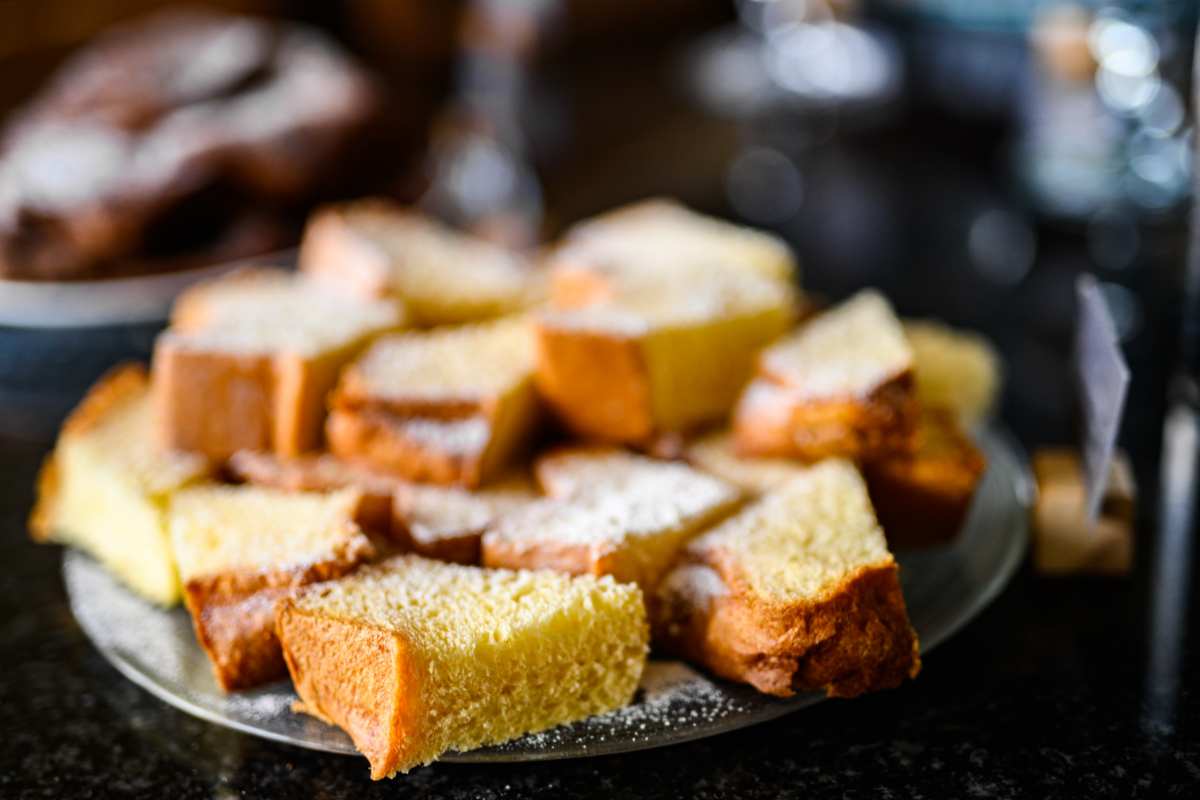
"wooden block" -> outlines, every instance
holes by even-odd
[[[1136,502],[1136,488],[1128,460],[1122,452],[1114,454],[1107,486],[1096,521],[1090,527],[1085,521],[1086,496],[1082,466],[1077,451],[1065,448],[1047,448],[1034,453],[1033,468],[1038,490],[1038,498],[1033,512],[1034,564],[1040,572],[1056,574],[1126,574],[1132,566],[1134,548],[1133,525]]]

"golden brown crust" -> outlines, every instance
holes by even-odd
[[[336,380],[338,368],[358,349],[358,342],[311,359],[291,353],[245,354],[196,348],[168,334],[156,342],[153,377],[153,392],[159,441],[166,446],[203,453],[214,460],[224,460],[240,450],[272,451],[282,456],[295,456],[320,446],[326,396]]]
[[[639,443],[650,440],[655,434],[648,373],[639,338],[607,332],[557,327],[540,320],[536,326],[538,350],[537,384],[542,396],[562,421],[577,434],[603,441]]]
[[[275,631],[275,604],[297,588],[307,584],[341,577],[375,556],[376,550],[367,537],[360,533],[350,537],[331,558],[319,562],[264,572],[232,572],[190,579],[184,585],[184,596],[198,640],[208,655],[218,684],[226,691],[245,689],[283,677],[285,668]]]
[[[164,446],[201,453],[215,460],[223,460],[242,449],[271,450],[273,442],[273,407],[275,402],[273,364],[271,356],[237,354],[195,349],[177,341],[168,334],[160,337],[155,347],[153,381],[153,394],[158,440]],[[212,413],[213,408],[220,409],[221,413]]]
[[[677,591],[677,583],[667,578],[657,603],[656,642],[666,650],[701,664],[723,678],[748,683],[765,693],[787,698],[796,692],[823,690],[829,697],[853,697],[869,691],[895,687],[907,677],[915,677],[920,668],[918,641],[909,623],[895,563],[860,568],[816,602],[777,603],[755,596],[741,580],[724,580],[710,564],[711,579],[720,582],[723,590],[701,597],[690,591]]]
[[[209,597],[205,587],[199,582],[188,582],[184,590],[185,601],[193,619],[193,625],[197,638],[210,660],[216,680],[224,691],[229,692],[245,689],[271,682],[283,677],[285,669],[273,630],[275,602],[288,594],[287,588],[266,588],[242,597]]]
[[[331,408],[349,411],[372,410],[387,412],[401,417],[411,416],[442,420],[455,420],[475,416],[491,417],[498,407],[498,398],[494,396],[475,396],[423,398],[418,396],[380,395],[367,377],[362,374],[360,364],[352,363],[343,370],[336,387],[330,396],[329,404]]]
[[[924,412],[917,434],[917,448],[914,453],[897,455],[866,463],[864,472],[873,506],[890,545],[899,548],[929,547],[951,541],[960,530],[968,512],[977,486],[986,466],[986,459],[962,431],[952,413],[933,410]]]
[[[499,530],[485,531],[482,539],[481,562],[484,567],[537,570],[546,569],[573,575],[612,576],[618,583],[638,583],[651,603],[653,592],[687,542],[736,511],[741,504],[741,497],[734,493],[721,503],[715,503],[689,518],[678,518],[670,527],[664,522],[659,529],[614,539],[573,540],[565,536],[559,539],[510,536]],[[596,525],[606,522],[602,517],[595,517]]]
[[[406,753],[418,749],[421,737],[421,686],[418,667],[399,635],[348,620],[341,620],[302,611],[286,598],[277,607],[276,630],[288,671],[302,703],[299,709],[345,730],[370,763],[372,779],[378,780],[392,775]],[[330,648],[336,646],[337,657],[329,658]]]
[[[113,408],[145,391],[149,380],[145,366],[139,363],[122,363],[106,371],[88,391],[86,395],[65,420],[60,433],[60,439],[64,436],[81,434],[93,428],[103,420]]]
[[[59,485],[58,467],[55,452],[50,452],[42,463],[37,478],[36,500],[28,519],[28,526],[32,540],[39,542],[47,542],[52,540],[56,522]]]
[[[610,576],[619,583],[637,583],[647,594],[647,603],[653,601],[649,594],[655,585],[655,578],[662,578],[662,567],[646,561],[635,546],[610,543],[579,543],[542,541],[530,543],[515,542],[505,538],[484,535],[479,561],[484,567],[510,569],[547,570],[572,575]]]
[[[436,560],[467,565],[477,565],[481,563],[481,541],[484,528],[467,529],[451,534],[445,534],[425,541],[415,537],[405,523],[405,518],[398,511],[393,519],[394,537],[404,552],[412,552]]]
[[[233,477],[252,484],[296,492],[303,491],[327,492],[345,488],[357,488],[363,495],[355,520],[366,530],[392,536],[392,496],[399,481],[396,477],[375,471],[363,466],[342,461],[329,454],[282,457],[267,453],[251,451],[239,451],[230,458],[226,466]]]
[[[632,582],[637,577],[620,558],[613,545],[604,543],[579,543],[544,541],[524,542],[498,536],[484,536],[480,560],[483,566],[491,568],[524,569],[543,569],[573,575],[611,575],[619,582]]]
[[[910,370],[882,384],[865,398],[844,398],[816,401],[797,396],[786,387],[765,378],[756,378],[745,390],[735,409],[733,423],[736,451],[743,456],[780,457],[795,458],[810,462],[832,457],[844,457],[857,460],[877,459],[894,453],[911,451],[919,411],[914,392],[914,380]]]
[[[549,298],[551,306],[561,309],[574,309],[614,300],[617,295],[617,290],[612,276],[586,265],[575,265],[564,260],[556,253],[552,253],[549,260],[553,267],[549,270]]]
[[[172,447],[203,453],[216,460],[224,460],[239,450],[267,450],[290,457],[320,447],[325,413],[326,398],[336,382],[340,368],[358,352],[375,331],[364,330],[337,345],[306,355],[281,346],[268,352],[239,351],[219,344],[220,336],[208,342],[196,339],[194,333],[218,328],[226,322],[216,315],[223,304],[213,294],[234,292],[257,283],[287,286],[289,272],[275,268],[246,268],[182,293],[172,312],[172,326],[156,342],[152,379],[159,440]]]
[[[492,386],[498,382],[485,380],[476,388],[461,386],[451,391],[425,391],[409,386],[400,374],[386,367],[389,342],[383,342],[364,358],[350,364],[342,373],[330,400],[330,412],[325,429],[330,449],[343,458],[369,464],[411,481],[474,487],[491,478],[527,445],[540,414],[529,363],[516,366],[502,380],[507,386]],[[524,324],[513,321],[506,330],[525,334]],[[480,325],[472,336],[485,335],[489,329]],[[525,341],[520,352],[523,359],[529,355]],[[456,349],[447,358],[462,356]],[[511,341],[501,337],[500,346]],[[479,364],[485,370],[493,365]]]
[[[360,212],[364,210],[381,213],[397,213],[397,207],[384,200],[363,200],[348,206],[337,205],[318,209],[311,218],[305,230],[298,258],[301,271],[328,281],[364,297],[373,298],[386,297],[390,291],[391,264],[389,255],[369,238],[361,235],[347,219],[349,210]]]
[[[314,359],[308,359],[289,353],[277,353],[273,359],[272,444],[274,452],[284,456],[294,456],[318,448],[322,442],[322,429],[326,414],[326,397],[335,384],[340,367],[359,347],[354,343],[339,350]]]
[[[487,524],[465,526],[456,531],[439,531],[436,536],[425,537],[415,536],[410,521],[413,516],[413,497],[401,487],[394,494],[392,500],[392,537],[404,551],[411,552],[442,561],[471,565],[478,565],[481,561],[481,539]]]
[[[329,415],[326,425],[326,436],[331,452],[348,461],[366,464],[409,480],[444,485],[455,485],[471,488],[478,487],[484,478],[483,472],[484,448],[459,452],[431,446],[406,435],[404,421],[382,411],[334,409]]]

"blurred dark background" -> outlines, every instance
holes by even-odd
[[[334,179],[281,205],[277,247],[292,243],[312,203],[375,191],[417,203],[453,222],[525,247],[547,239],[578,218],[648,194],[669,194],[701,209],[781,232],[801,254],[806,288],[834,299],[868,283],[883,287],[906,315],[933,315],[984,330],[998,342],[1008,366],[1004,416],[1026,442],[1063,441],[1074,437],[1074,399],[1067,376],[1075,275],[1093,271],[1101,281],[1136,373],[1123,442],[1149,465],[1157,450],[1166,377],[1175,358],[1192,169],[1191,68],[1197,6],[1190,2],[981,2],[977,0],[736,0],[394,1],[231,0],[202,6],[317,26],[362,62],[382,87],[381,127],[351,141],[334,163]],[[148,0],[119,0],[82,4],[58,0],[17,0],[0,4],[0,113],[17,120],[57,67],[103,31],[168,7]],[[36,387],[53,384],[63,410],[116,350],[144,351],[157,326],[153,320],[132,327],[92,328],[90,357],[64,381],[63,335],[9,326],[6,397],[20,410],[44,406]],[[53,428],[16,413],[20,432],[47,435]],[[203,262],[204,242],[186,263]],[[189,225],[173,220],[172,236]]]

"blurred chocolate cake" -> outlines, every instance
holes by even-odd
[[[285,245],[295,235],[291,224],[344,177],[334,170],[348,150],[369,141],[380,116],[380,96],[375,81],[334,42],[309,28],[200,10],[168,11],[109,31],[69,59],[48,82],[43,91],[11,119],[0,136],[0,277],[21,280],[80,280],[159,272],[259,254]]]

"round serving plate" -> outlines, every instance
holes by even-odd
[[[218,277],[237,268],[250,265],[281,265],[294,263],[296,251],[288,250],[182,270],[147,275],[84,281],[23,281],[0,279],[0,326],[39,329],[82,328],[164,321],[176,296],[194,283]]]
[[[122,674],[159,698],[194,716],[257,736],[317,750],[351,754],[357,752],[344,732],[290,709],[297,696],[286,682],[228,696],[217,688],[207,658],[195,640],[188,615],[183,609],[161,610],[134,596],[88,556],[68,550],[64,557],[64,576],[71,607],[82,629],[100,651]],[[982,610],[1008,582],[1023,557],[1027,539],[1027,516],[1032,490],[1023,459],[1010,437],[993,428],[978,435],[989,465],[962,533],[953,546],[914,553],[897,553],[909,615],[926,653],[953,634]],[[649,661],[635,702],[627,708],[521,738],[499,746],[445,755],[445,761],[476,762],[545,760],[641,750],[709,736],[768,720],[821,701],[823,694],[806,694],[784,699],[761,695],[748,687],[711,679],[682,663],[657,659]]]

